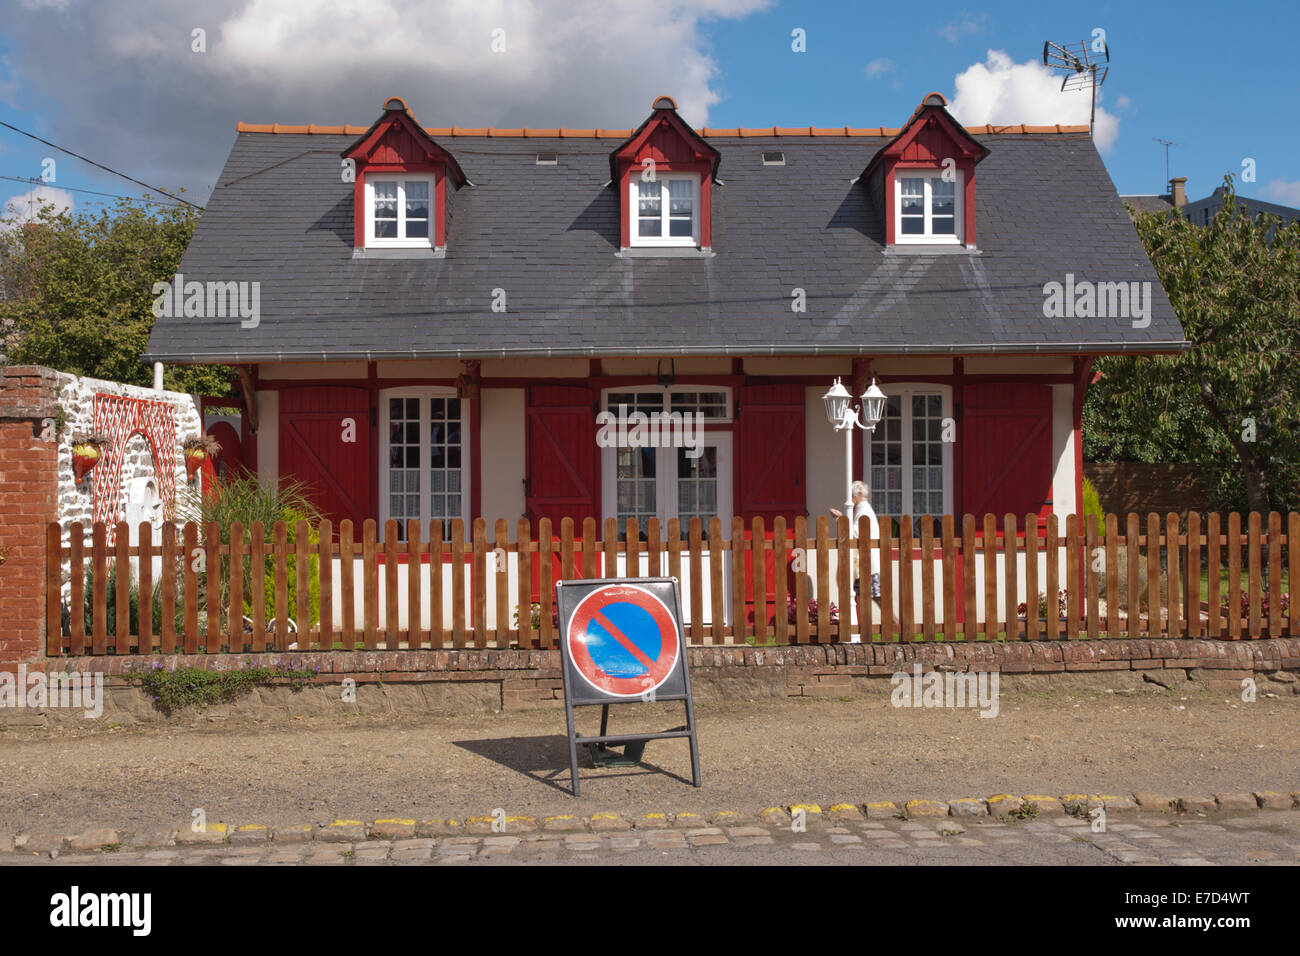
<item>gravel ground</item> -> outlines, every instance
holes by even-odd
[[[1242,790],[1300,791],[1300,698],[1263,699],[1250,705],[1224,696],[1147,692],[1003,692],[1000,715],[986,720],[973,710],[894,709],[886,697],[835,700],[794,699],[696,705],[704,788],[691,788],[686,743],[679,740],[649,742],[642,768],[596,770],[581,756],[582,799],[570,798],[562,709],[458,717],[259,720],[188,717],[145,728],[10,728],[0,731],[0,834],[109,826],[128,831],[188,822],[195,807],[204,809],[209,822],[280,824],[352,819],[466,817],[502,808],[513,815],[734,809],[749,815],[769,805],[803,801],[822,803],[1021,794],[1164,792],[1172,796]],[[610,732],[668,729],[680,722],[681,705],[657,704],[614,709]],[[597,708],[580,709],[579,730],[596,733]]]

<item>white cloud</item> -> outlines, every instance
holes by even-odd
[[[973,35],[987,31],[991,23],[991,19],[988,14],[980,14],[976,15],[963,10],[958,20],[946,25],[939,30],[939,34],[953,44],[958,44],[964,36]]]
[[[183,185],[204,199],[229,151],[236,121],[365,125],[376,119],[387,96],[401,95],[425,126],[634,127],[649,114],[655,95],[672,94],[687,122],[703,126],[719,98],[718,67],[710,55],[704,29],[710,20],[743,18],[772,0],[668,0],[655,6],[635,0],[573,0],[560,15],[544,0],[199,0],[104,0],[78,3],[75,18],[44,9],[5,18],[11,68],[26,90],[39,93],[48,119],[44,136],[166,188]],[[207,53],[191,52],[193,29],[205,29]],[[493,30],[504,30],[505,52],[492,52]],[[57,7],[61,0],[31,0],[27,6]]]
[[[1284,205],[1295,207],[1300,207],[1300,181],[1289,181],[1283,178],[1277,178],[1266,184],[1261,191],[1266,198]]]
[[[1132,100],[1126,95],[1120,95],[1116,101],[1116,107],[1118,110],[1128,112],[1132,107]]]
[[[1035,60],[1017,64],[1003,51],[989,50],[985,62],[974,64],[955,77],[954,84],[956,93],[948,106],[954,117],[964,125],[1055,125],[1085,125],[1089,122],[1090,96],[1088,92],[1062,92],[1060,77]],[[1095,137],[1098,148],[1103,151],[1109,150],[1119,135],[1120,119],[1101,107],[1102,91],[1098,91]]]
[[[43,206],[53,206],[56,213],[72,209],[76,201],[70,192],[47,185],[34,185],[28,190],[11,196],[0,207],[0,219],[24,222],[34,218]]]
[[[889,58],[882,57],[871,60],[865,67],[864,71],[868,79],[875,79],[895,71],[896,67],[895,61]]]

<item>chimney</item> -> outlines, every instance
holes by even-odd
[[[1187,203],[1185,185],[1188,177],[1174,177],[1169,181],[1172,205],[1177,208],[1185,206]]]

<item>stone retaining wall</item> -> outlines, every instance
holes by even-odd
[[[1300,637],[1246,642],[1132,639],[1063,642],[867,644],[754,647],[691,647],[687,652],[695,698],[701,702],[781,697],[842,697],[889,693],[891,676],[919,664],[923,671],[998,671],[1002,689],[1133,689],[1145,686],[1241,694],[1243,678],[1254,678],[1259,694],[1293,695],[1300,693]],[[315,684],[295,693],[287,686],[260,687],[245,699],[203,711],[210,716],[289,716],[306,713],[456,713],[560,707],[563,699],[558,650],[453,649],[449,650],[100,657],[49,659],[29,667],[106,674],[104,719],[163,720],[144,693],[120,677],[129,666],[198,667],[221,670],[296,662],[301,667],[320,670]],[[356,703],[343,703],[339,686],[349,677],[357,683]],[[30,711],[0,711],[0,720],[31,720],[39,715]],[[73,715],[47,710],[56,719]]]

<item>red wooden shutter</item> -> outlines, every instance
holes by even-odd
[[[969,384],[964,388],[962,430],[962,511],[975,515],[978,526],[986,512],[1001,517],[1008,512],[1021,516],[1033,512],[1045,518],[1052,510],[1052,395],[1050,386],[1028,383]]]
[[[803,385],[781,385],[746,386],[736,390],[738,403],[736,466],[738,470],[738,497],[736,513],[748,521],[761,514],[769,527],[776,515],[784,515],[792,525],[794,517],[806,514],[805,398]]]
[[[525,495],[526,514],[534,524],[544,517],[550,517],[556,535],[563,517],[572,517],[580,534],[583,519],[589,516],[600,519],[598,494],[599,476],[593,391],[586,386],[530,386],[527,397],[527,479]]]
[[[330,386],[287,389],[279,392],[279,474],[282,479],[294,479],[308,484],[308,494],[322,514],[337,523],[345,518],[352,519],[360,536],[360,527],[366,518],[373,517],[371,501],[375,480],[376,464],[371,457],[370,393],[363,388]],[[355,424],[355,441],[344,442],[346,418]]]

